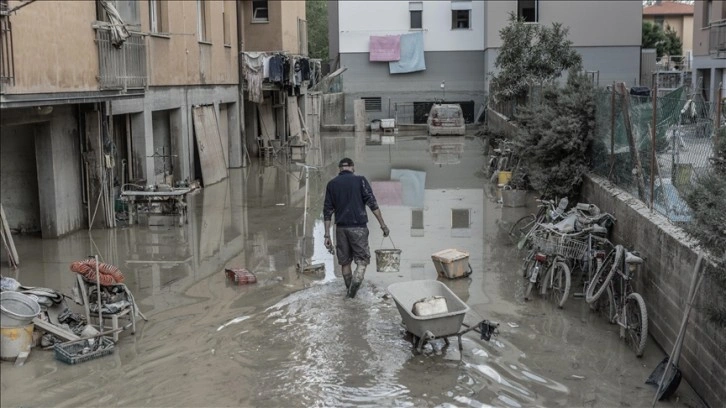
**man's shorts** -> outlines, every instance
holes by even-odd
[[[370,254],[368,241],[369,231],[367,227],[336,227],[336,249],[339,265],[346,265],[352,262],[370,264]]]

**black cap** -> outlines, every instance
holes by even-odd
[[[342,158],[339,163],[339,167],[343,167],[346,166],[350,167],[354,166],[354,162],[349,158]]]

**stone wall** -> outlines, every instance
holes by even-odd
[[[614,242],[639,251],[645,262],[640,275],[635,284],[635,290],[644,296],[649,316],[649,335],[667,354],[671,353],[682,322],[693,271],[697,258],[696,245],[682,229],[670,223],[666,218],[655,212],[651,212],[647,206],[631,195],[613,186],[605,179],[592,175],[584,180],[581,201],[598,205],[601,210],[609,212],[617,218],[611,238]],[[726,331],[709,321],[703,309],[705,299],[716,299],[720,302],[725,302],[724,296],[715,289],[710,277],[706,276],[700,286],[688,324],[679,363],[685,379],[711,407],[723,406],[726,396]]]

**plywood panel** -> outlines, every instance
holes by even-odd
[[[226,178],[227,176],[227,167],[221,140],[215,111],[212,105],[198,106],[193,107],[193,119],[202,172],[202,178],[205,185],[210,185]]]
[[[262,104],[257,105],[258,109],[261,127],[262,127],[261,132],[263,141],[265,146],[271,146],[271,140],[275,139],[275,124],[272,109],[272,103],[271,98],[265,98]]]
[[[303,139],[302,131],[298,111],[298,105],[296,97],[288,97],[287,100],[287,113],[290,131],[290,138],[295,137],[299,137]]]

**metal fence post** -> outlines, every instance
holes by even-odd
[[[614,156],[614,148],[615,126],[615,88],[616,84],[614,80],[611,91],[611,129],[610,152],[610,170],[608,174],[608,180],[612,182],[612,173],[614,170],[615,157]]]
[[[651,212],[653,209],[653,205],[655,194],[655,136],[657,123],[656,119],[658,115],[658,84],[657,81],[653,87],[653,128],[651,132],[650,155],[650,206]]]
[[[717,102],[716,100],[716,118],[714,138],[714,146],[718,146],[718,140],[721,122],[721,114],[722,106],[723,100],[722,102],[723,95],[722,90],[723,92],[723,82],[719,83]]]

